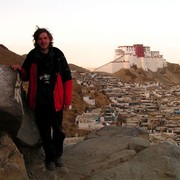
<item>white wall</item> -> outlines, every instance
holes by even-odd
[[[133,47],[129,46],[119,46],[119,51],[116,50],[115,56],[116,58],[115,60],[96,69],[94,70],[96,71],[100,71],[109,73],[113,73],[118,71],[123,68],[127,69],[134,65],[135,65],[139,68],[143,68],[146,71],[148,71],[148,69],[154,72],[155,72],[159,69],[157,68],[162,68],[167,66],[166,60],[162,58],[164,57],[158,53],[160,52],[158,51],[150,51],[150,47],[146,47],[145,56],[146,57],[140,57],[138,58],[135,54],[134,56],[134,51]],[[121,50],[123,51],[121,55],[119,54]]]
[[[103,72],[112,73],[112,63],[107,63],[109,64],[106,64],[100,67],[95,69],[94,71],[99,72],[97,71]]]

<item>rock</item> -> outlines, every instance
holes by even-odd
[[[16,80],[17,76],[15,71],[11,70],[9,67],[2,65],[0,65],[0,85],[1,83],[0,90],[0,118],[1,116],[0,123],[0,129],[1,131],[5,131],[9,133],[15,138],[21,125],[22,119],[22,108],[20,104],[15,98],[15,88]]]
[[[22,180],[26,180],[30,179],[28,178],[26,169],[24,161],[23,156],[19,151],[16,146],[12,140],[7,134],[3,134],[0,138],[0,179],[5,180],[15,179]]]
[[[68,180],[69,179],[77,180],[81,179],[88,180],[105,180],[103,179],[112,180],[117,180],[121,179],[134,180],[144,179],[149,180],[153,179],[162,180],[169,180],[180,179],[180,148],[174,144],[166,142],[153,145],[150,145],[147,138],[148,134],[143,129],[137,128],[129,128],[117,126],[109,126],[90,134],[83,140],[75,144],[70,145],[65,144],[64,151],[62,158],[64,164],[63,168],[58,168],[53,172],[54,176],[52,178],[52,172],[47,171],[43,162],[43,155],[41,149],[35,151],[30,157],[33,162],[28,167],[28,174],[31,174],[30,180],[42,179],[47,180],[51,178]]]
[[[72,146],[67,146],[64,152],[63,158],[65,163],[66,169],[67,167],[70,173],[63,177],[65,179],[70,179],[72,176],[74,180],[83,179],[95,179],[99,180],[108,179],[110,180],[129,179],[137,180],[142,179],[161,179],[168,179],[172,180],[180,178],[180,148],[173,144],[168,143],[164,143],[156,145],[151,145],[147,138],[148,137],[147,133],[143,130],[139,128],[129,128],[117,126],[115,127],[109,126],[97,132],[90,135],[84,140]]]
[[[157,144],[147,148],[139,153],[132,159],[113,168],[102,171],[91,176],[89,179],[98,180],[104,179],[106,176],[106,179],[111,179],[115,180],[124,179],[131,179],[135,180],[144,179],[149,180],[153,179],[162,180],[171,180],[180,179],[180,148],[176,145],[165,142],[163,143]]]
[[[134,150],[138,153],[143,150],[150,146],[150,142],[146,139],[139,137],[133,137],[132,140],[129,145],[129,149],[133,149]]]
[[[41,140],[38,128],[35,122],[35,119],[34,112],[31,111],[28,107],[26,103],[23,98],[23,107],[24,113],[22,115],[22,121],[21,126],[17,134],[17,138],[26,145],[33,147],[34,146],[41,144]]]
[[[36,125],[35,120],[33,113],[28,107],[26,103],[26,97],[25,92],[22,87],[22,82],[21,82],[19,74],[15,71],[14,71],[9,67],[4,65],[0,65],[0,84],[1,82],[0,91],[0,117],[1,115],[0,124],[0,130],[3,131],[7,132],[14,138],[12,139],[17,139],[24,144],[30,146],[34,146],[40,143],[41,141],[38,129]]]

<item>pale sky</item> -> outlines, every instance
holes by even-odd
[[[54,45],[63,51],[66,57],[68,62],[85,68],[90,67],[96,68],[113,60],[115,49],[119,46],[138,44],[142,44],[145,46],[150,46],[151,51],[159,51],[167,62],[177,63],[180,64],[180,27],[179,23],[180,11],[180,0],[96,0],[1,0],[0,9],[0,44],[4,45],[10,50],[20,55],[27,54],[33,47],[32,36],[36,28],[36,26],[48,28],[53,35],[54,39]]]

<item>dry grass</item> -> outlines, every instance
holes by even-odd
[[[176,64],[168,63],[167,62],[168,66],[162,69],[160,69],[156,72],[148,71],[144,71],[144,70],[140,68],[138,69],[134,67],[132,67],[129,69],[122,69],[112,75],[116,77],[117,77],[123,82],[134,82],[141,83],[148,82],[152,82],[157,81],[155,82],[160,82],[168,84],[180,84],[180,65]]]

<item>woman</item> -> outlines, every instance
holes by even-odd
[[[47,29],[43,28],[38,28],[34,33],[34,44],[35,48],[30,51],[27,56],[22,66],[18,65],[12,65],[12,68],[19,71],[23,81],[29,81],[28,92],[27,96],[28,98],[28,104],[31,109],[35,112],[35,116],[36,120],[40,133],[43,147],[45,155],[45,163],[48,170],[55,170],[55,168],[63,165],[61,159],[63,151],[63,143],[65,135],[62,131],[63,110],[67,110],[71,104],[72,98],[72,81],[71,72],[66,60],[65,56],[61,50],[53,46],[53,38],[51,33]]]

